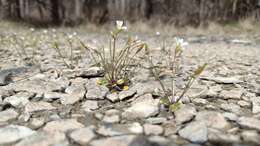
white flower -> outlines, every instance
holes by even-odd
[[[77,32],[73,32],[73,36],[76,36],[77,34]]]
[[[184,49],[184,47],[188,45],[188,42],[185,42],[184,39],[180,38],[176,38],[175,36],[174,41],[175,39],[176,46],[179,46]]]
[[[156,34],[158,37],[160,34],[160,32],[157,31]]]
[[[43,30],[43,33],[46,34],[48,33],[48,30]]]
[[[56,29],[52,29],[52,32],[55,33],[56,31]]]
[[[34,28],[30,28],[30,31],[33,32],[36,30]]]
[[[73,38],[73,35],[68,35],[68,38],[71,39]]]
[[[116,28],[119,30],[127,30],[127,27],[122,25],[125,23],[124,22],[119,20],[117,20],[116,23]]]

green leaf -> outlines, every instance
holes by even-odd
[[[167,97],[162,97],[159,102],[161,103],[159,104],[162,104],[166,106],[169,106],[170,104],[169,98]]]
[[[178,103],[171,104],[169,108],[170,111],[173,112],[178,111],[176,110],[180,109],[181,103],[180,102],[176,102]]]

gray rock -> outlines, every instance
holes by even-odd
[[[4,111],[1,111],[0,114],[0,118],[1,116],[0,121],[1,122],[6,122],[10,120],[12,120],[18,117],[18,113],[13,109],[8,109]]]
[[[212,128],[223,130],[229,129],[230,125],[226,120],[225,118],[221,113],[213,111],[201,111],[203,112],[198,112],[196,116],[196,119],[195,120],[204,122],[205,124],[206,122],[207,127]]]
[[[120,119],[119,115],[105,115],[103,118],[103,122],[108,123],[117,123],[121,120]]]
[[[150,124],[161,124],[167,121],[167,119],[163,117],[154,117],[146,119],[146,122]]]
[[[64,97],[69,95],[67,94],[66,94],[58,92],[45,92],[44,95],[43,99],[44,97],[44,101],[52,101],[58,99],[64,98]]]
[[[84,126],[84,125],[76,121],[78,120],[74,119],[66,119],[64,120],[58,120],[49,122],[44,126],[43,130],[49,132],[68,132],[68,131],[77,129],[85,127]]]
[[[98,103],[97,101],[93,100],[88,100],[84,102],[82,106],[82,109],[86,112],[91,112],[99,108]]]
[[[30,127],[32,127],[33,129],[37,129],[44,125],[45,121],[45,119],[40,117],[41,118],[34,118],[30,119],[30,125],[29,123]]]
[[[182,129],[178,132],[180,136],[194,143],[203,143],[207,141],[209,139],[207,138],[208,132],[207,127],[205,123],[200,121],[197,121],[193,122],[189,124],[184,128]]]
[[[4,102],[9,104],[13,106],[14,107],[19,108],[23,107],[29,102],[29,98],[33,97],[36,94],[25,92],[20,92],[12,96],[8,97],[4,99]]]
[[[49,132],[39,131],[41,132],[34,133],[34,134],[27,137],[18,142],[15,146],[48,146],[68,146],[69,144],[69,143],[66,138],[66,135],[64,133],[58,132]]]
[[[227,120],[231,121],[235,121],[239,118],[238,117],[237,115],[233,113],[232,113],[227,112],[223,113],[223,115]]]
[[[119,101],[119,97],[117,93],[111,93],[113,94],[109,94],[105,97],[112,102],[116,102]]]
[[[125,135],[127,136],[122,136],[112,137],[106,138],[95,140],[94,140],[89,144],[92,146],[106,146],[110,145],[117,146],[131,146],[131,141],[132,143],[135,138],[135,136],[131,135]]]
[[[11,78],[12,73],[8,72],[0,72],[0,86],[4,86],[8,84],[12,81]]]
[[[259,142],[260,136],[257,131],[252,130],[248,130],[246,131],[242,131],[241,135],[244,142],[251,143],[258,145],[260,145],[260,140]]]
[[[137,92],[135,89],[131,89],[126,91],[121,91],[118,95],[118,96],[121,101],[127,98],[133,97]]]
[[[243,100],[241,100],[236,103],[242,107],[248,108],[251,107],[251,103],[248,102]]]
[[[72,131],[69,135],[70,138],[75,142],[79,144],[85,146],[83,145],[87,145],[90,141],[96,137],[97,137],[92,127],[85,127],[87,128],[83,128]]]
[[[227,91],[228,90],[223,90],[221,91],[219,96],[224,99],[237,99],[237,100],[241,99],[242,96],[244,92],[242,89],[234,89]]]
[[[206,80],[213,81],[217,83],[226,84],[235,84],[244,82],[234,77],[201,77],[201,79]]]
[[[252,103],[252,113],[256,114],[259,113],[260,113],[260,97],[254,97],[250,98],[250,99]]]
[[[100,77],[104,75],[104,70],[102,68],[98,67],[91,67],[86,70],[81,71],[77,76],[79,77],[88,78],[96,77]]]
[[[65,96],[61,98],[61,103],[64,105],[74,104],[74,103],[78,102],[78,101],[83,99],[85,95],[86,91],[85,87],[82,85],[72,85],[65,89],[65,93],[69,94],[67,95],[69,96]]]
[[[157,125],[147,124],[145,124],[143,125],[144,129],[144,133],[147,135],[159,135],[163,134],[163,128],[161,126]]]
[[[86,84],[87,91],[86,96],[85,94],[86,99],[91,99],[95,100],[100,99],[104,99],[106,96],[109,90],[105,86],[101,86],[96,84],[95,81],[91,80]]]
[[[54,110],[57,108],[53,106],[49,103],[41,101],[38,102],[30,102],[26,104],[24,112],[29,113],[44,111],[50,110]]]
[[[241,109],[239,105],[232,103],[224,103],[220,105],[221,109],[223,109],[223,110],[237,114],[241,114]]]
[[[237,122],[240,126],[245,128],[254,129],[260,131],[260,120],[256,119],[257,118],[245,117],[240,117],[237,121]]]
[[[25,113],[27,112],[23,113],[18,117],[18,120],[21,122],[28,122],[31,116],[31,114],[29,113]]]
[[[215,129],[208,129],[208,139],[210,142],[219,143],[240,143],[240,136],[238,135],[227,134]]]
[[[146,118],[157,115],[159,111],[158,105],[159,101],[160,100],[157,100],[153,99],[151,94],[147,94],[142,97],[142,100],[138,100],[134,102],[133,102],[132,106],[126,109],[125,112],[122,113],[122,117],[129,119],[142,118]]]
[[[52,81],[47,81],[39,79],[34,79],[36,80],[28,80],[17,82],[18,83],[8,85],[7,88],[10,89],[14,90],[18,92],[19,91],[25,91],[33,93],[42,93],[56,91],[62,91],[67,85],[62,84],[58,82]]]
[[[136,122],[132,123],[127,125],[129,126],[127,126],[129,131],[130,131],[130,133],[138,134],[142,134],[144,130],[143,129],[143,128],[140,123]]]
[[[15,142],[21,139],[29,136],[35,133],[36,132],[28,128],[23,126],[13,125],[8,125],[8,126],[0,128],[0,145],[2,145],[10,143]]]
[[[195,115],[196,114],[196,110],[194,106],[187,104],[186,105],[182,105],[180,109],[174,112],[175,116],[175,120],[177,124],[181,124],[188,121],[192,120],[192,119]]]
[[[205,99],[200,98],[196,98],[192,100],[192,104],[193,103],[196,105],[205,105],[209,102]]]

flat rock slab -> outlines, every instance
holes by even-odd
[[[240,83],[244,82],[236,78],[232,77],[200,77],[201,79],[206,80],[213,81],[217,83],[224,84],[234,84]]]
[[[68,131],[77,129],[85,127],[84,126],[84,125],[76,121],[78,120],[74,119],[67,119],[65,120],[59,120],[48,122],[43,129],[44,131],[51,132],[68,132]]]
[[[240,126],[245,128],[254,129],[260,131],[260,120],[256,119],[257,118],[245,117],[240,117],[237,121],[237,122]]]
[[[207,127],[205,123],[201,121],[195,121],[197,122],[193,122],[189,124],[178,132],[180,136],[194,143],[203,143],[207,141],[208,139],[207,134],[208,136],[208,132]]]
[[[15,142],[23,138],[30,136],[36,132],[28,128],[23,126],[13,125],[8,125],[8,126],[0,128],[0,145],[6,144],[10,143]]]
[[[38,102],[30,102],[25,105],[25,109],[24,112],[29,113],[38,112],[50,110],[54,110],[57,108],[51,105],[51,104],[47,102],[40,101]]]
[[[131,141],[132,143],[135,138],[135,136],[131,135],[125,135],[127,136],[122,136],[110,137],[97,140],[92,141],[90,144],[92,146],[108,146],[110,145],[113,146],[111,145],[116,146],[131,146]]]
[[[69,142],[68,141],[65,134],[60,132],[52,132],[54,133],[42,132],[42,131],[33,134],[23,139],[16,144],[14,145],[17,146],[50,146],[57,145],[64,146],[68,145]]]

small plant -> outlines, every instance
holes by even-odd
[[[120,47],[118,43],[120,37],[119,37],[121,33],[127,30],[127,26],[123,26],[123,21],[117,21],[116,24],[116,28],[115,30],[111,32],[109,42],[109,48],[107,49],[103,47],[98,50],[99,49],[92,48],[86,45],[81,41],[82,46],[88,51],[95,62],[98,65],[104,69],[105,73],[104,78],[99,80],[98,79],[98,84],[105,85],[113,92],[125,90],[129,89],[131,73],[135,72],[137,65],[140,61],[140,55],[142,51],[146,49],[146,44],[139,40],[135,39],[133,39],[129,36],[124,46]]]
[[[166,87],[163,82],[160,78],[158,69],[157,69],[152,60],[152,55],[148,52],[147,51],[148,59],[148,60],[150,64],[151,71],[156,80],[159,82],[161,87],[163,91],[163,95],[160,100],[160,104],[165,105],[163,106],[169,107],[169,110],[173,112],[177,110],[180,107],[181,103],[180,101],[191,87],[194,82],[205,69],[207,65],[207,64],[200,66],[195,70],[193,74],[191,74],[185,86],[180,94],[177,94],[176,90],[175,81],[176,77],[179,73],[181,69],[181,63],[183,56],[184,46],[188,45],[188,43],[183,41],[183,39],[175,38],[175,48],[173,49],[168,49],[164,48],[166,52],[164,53],[168,54],[168,61],[167,68],[171,70],[171,78],[172,83],[171,84],[171,88],[166,88]]]
[[[69,69],[74,69],[76,64],[78,64],[79,58],[77,58],[73,51],[74,46],[73,45],[73,41],[74,43],[73,36],[75,35],[70,35],[67,37],[67,41],[69,45],[69,51],[65,50],[66,51],[62,51],[63,49],[62,50],[58,42],[54,42],[53,47],[58,54],[59,56],[62,60],[66,67],[71,68]]]

